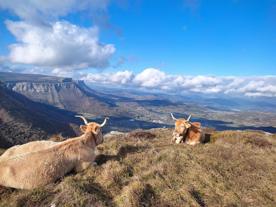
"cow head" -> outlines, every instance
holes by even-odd
[[[191,115],[186,119],[182,118],[180,119],[176,119],[172,113],[171,114],[172,119],[175,121],[175,128],[173,134],[174,141],[179,142],[180,142],[179,139],[183,138],[187,131],[191,126],[190,120],[191,116]]]
[[[79,117],[84,120],[85,125],[81,125],[80,128],[81,131],[86,134],[87,133],[92,133],[96,139],[95,141],[97,146],[103,142],[103,137],[101,128],[105,126],[106,123],[108,118],[105,118],[102,124],[99,124],[95,122],[88,122],[86,118],[82,116],[77,116],[75,117]]]

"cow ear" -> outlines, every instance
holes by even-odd
[[[80,127],[81,131],[85,133],[87,128],[87,126],[85,125],[80,125]]]
[[[97,135],[99,133],[100,129],[100,127],[96,126],[93,131],[93,134]]]

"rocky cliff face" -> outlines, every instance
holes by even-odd
[[[104,112],[108,113],[110,110],[107,103],[97,97],[96,92],[94,95],[92,90],[88,91],[84,83],[80,82],[76,82],[70,79],[64,79],[67,81],[47,81],[43,80],[37,81],[20,81],[22,80],[14,81],[7,81],[4,83],[7,88],[13,91],[21,94],[25,96],[34,101],[58,107],[58,108],[76,112],[79,113],[88,113],[96,115],[100,115],[100,112]]]
[[[61,82],[8,82],[4,85],[11,90],[21,94],[35,101],[45,103],[56,106],[60,108],[66,109],[68,105],[69,104],[65,101],[71,98],[71,103],[76,97],[81,95],[81,91],[77,87],[76,83],[72,82],[63,83]]]

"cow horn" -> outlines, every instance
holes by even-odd
[[[172,113],[170,113],[173,120],[177,120]]]
[[[104,127],[107,121],[107,119],[108,119],[110,118],[106,117],[103,122],[100,126],[102,129],[103,125]]]
[[[86,118],[83,116],[77,115],[74,117],[78,117],[82,119],[87,126],[88,122]]]
[[[189,118],[188,116],[187,121],[190,121],[191,117],[191,115],[189,115]]]

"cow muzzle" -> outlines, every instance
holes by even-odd
[[[181,143],[184,138],[184,136],[174,131],[173,133],[173,137],[172,141],[177,144]]]

